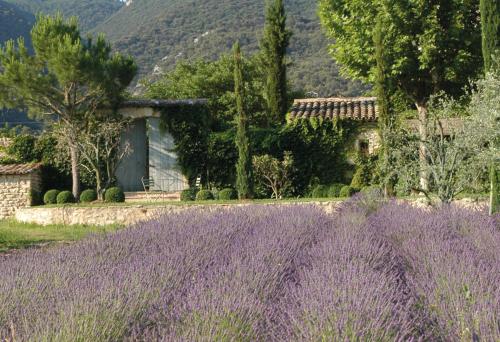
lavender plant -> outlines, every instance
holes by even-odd
[[[253,206],[202,212],[196,209],[142,223],[108,236],[95,236],[80,243],[56,249],[28,251],[0,259],[0,340],[33,341],[260,341],[375,340],[379,341],[458,340],[499,341],[500,288],[498,219],[482,212],[450,207],[427,211],[396,203],[385,203],[373,198],[355,197],[332,216],[313,205],[291,206]]]

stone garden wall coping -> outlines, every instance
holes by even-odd
[[[140,205],[81,207],[76,206],[58,207],[41,207],[21,208],[17,210],[14,217],[17,221],[25,223],[31,223],[43,225],[57,224],[70,225],[107,225],[111,224],[128,225],[153,219],[163,215],[178,213],[185,210],[207,210],[228,209],[238,207],[253,205],[284,205],[288,206],[299,205],[317,205],[323,209],[326,213],[330,214],[334,212],[342,202],[338,201],[326,201],[322,202],[300,202],[266,203],[206,204],[174,205]]]

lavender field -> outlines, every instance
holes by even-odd
[[[327,215],[319,208],[307,205],[297,207],[257,206],[209,212],[190,211],[135,226],[105,237],[96,236],[74,245],[52,250],[29,251],[0,261],[0,340],[23,341],[155,341],[500,341],[500,232],[494,219],[484,213],[451,207],[430,211],[394,203],[379,204],[359,198],[348,202],[335,215]]]

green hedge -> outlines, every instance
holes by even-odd
[[[336,198],[340,197],[340,193],[341,189],[345,186],[345,184],[339,183],[335,183],[331,185],[330,186],[328,190],[328,197],[331,198]]]
[[[89,203],[97,200],[98,196],[96,191],[92,189],[87,189],[82,192],[80,196],[80,202],[85,203]]]
[[[196,197],[196,194],[198,190],[197,188],[190,188],[182,191],[180,197],[181,201],[194,201]]]
[[[324,198],[328,197],[328,190],[329,190],[328,186],[324,185],[319,185],[315,187],[312,192],[312,197],[315,198]]]
[[[60,191],[55,189],[51,189],[46,192],[43,198],[44,205],[45,204],[56,204],[57,202],[57,197],[60,192]]]
[[[196,195],[196,201],[200,201],[213,200],[214,198],[213,193],[209,190],[200,190]]]
[[[341,188],[339,195],[341,197],[350,197],[356,193],[356,190],[352,187],[347,185]]]
[[[238,195],[237,191],[231,188],[225,188],[218,193],[218,199],[221,200],[233,200],[238,199]]]
[[[120,203],[125,202],[125,196],[123,191],[118,187],[114,187],[107,189],[105,193],[105,202],[112,203]]]
[[[56,198],[57,204],[61,204],[74,203],[75,201],[75,199],[71,191],[61,191],[57,196],[57,200]]]

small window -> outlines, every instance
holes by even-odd
[[[367,140],[360,140],[359,143],[359,152],[361,155],[368,156],[369,154],[369,141]]]

